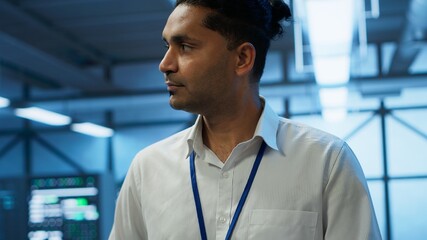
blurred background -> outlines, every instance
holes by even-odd
[[[193,124],[196,116],[169,108],[168,95],[158,65],[165,51],[161,37],[162,29],[174,5],[169,0],[0,0],[0,240],[21,239],[106,239],[111,226],[115,199],[133,156],[141,149]],[[356,153],[367,177],[383,239],[404,240],[427,239],[427,90],[427,0],[302,0],[289,2],[294,16],[282,38],[272,43],[261,83],[261,93],[279,115],[300,121],[332,133],[346,140]]]

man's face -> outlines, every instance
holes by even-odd
[[[227,41],[222,35],[203,26],[202,21],[210,11],[209,9],[181,4],[171,13],[163,31],[163,38],[167,47],[167,51],[159,66],[160,71],[164,73],[168,91],[170,92],[170,104],[173,108],[201,114],[215,113],[218,107],[225,103],[235,87],[233,83],[236,54],[232,51],[227,50]]]

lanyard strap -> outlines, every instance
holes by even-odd
[[[225,239],[228,240],[230,239],[243,207],[247,198],[262,158],[267,144],[263,141],[261,145],[254,163],[247,182],[231,222]],[[190,156],[190,174],[192,186],[193,194],[195,202],[200,231],[201,237],[202,240],[207,240],[207,237],[205,225],[201,204],[200,197],[197,185],[196,173],[195,168],[195,152],[193,151]]]

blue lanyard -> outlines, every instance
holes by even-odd
[[[230,239],[243,207],[248,195],[262,158],[267,144],[263,141],[261,145],[254,163],[247,182],[241,197],[230,225],[225,239],[228,240]],[[197,184],[195,166],[195,155],[194,150],[190,156],[190,174],[192,186],[193,194],[195,202],[200,231],[201,237],[202,240],[207,240],[206,230],[205,225],[201,203],[198,189]]]

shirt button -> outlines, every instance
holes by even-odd
[[[219,219],[218,219],[220,223],[226,223],[226,218],[224,217],[219,217]]]
[[[222,175],[223,178],[228,178],[229,176],[230,175],[226,172],[222,173]]]

